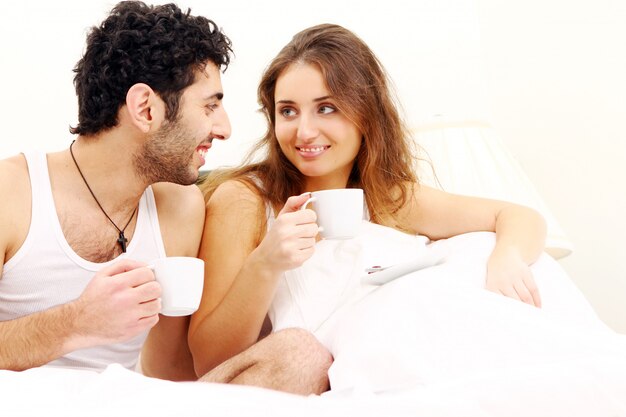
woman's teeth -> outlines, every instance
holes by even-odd
[[[312,153],[321,152],[327,148],[324,146],[319,146],[317,147],[313,147],[307,148],[303,147],[297,148],[299,151],[304,152]]]

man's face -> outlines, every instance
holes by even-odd
[[[184,185],[194,184],[198,177],[199,170],[205,163],[205,154],[210,149],[212,140],[217,139],[225,140],[230,136],[231,130],[229,119],[222,102],[223,92],[219,69],[212,63],[207,63],[204,72],[197,72],[195,82],[186,89],[181,97],[178,114],[175,120],[163,122],[159,129],[146,141],[140,153],[135,156],[135,165],[138,172],[150,182],[171,182]]]

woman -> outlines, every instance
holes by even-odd
[[[366,44],[351,32],[339,26],[324,24],[301,31],[276,56],[264,73],[258,91],[259,100],[268,123],[267,132],[251,155],[261,150],[268,152],[260,162],[249,163],[238,169],[217,174],[202,185],[208,202],[201,255],[207,265],[202,305],[192,319],[189,336],[197,372],[203,373],[257,342],[281,279],[286,272],[298,270],[320,248],[315,212],[299,209],[313,191],[338,188],[363,188],[370,223],[392,229],[405,236],[421,235],[437,240],[477,231],[495,232],[496,242],[490,246],[486,264],[486,289],[539,308],[541,301],[530,267],[543,252],[546,230],[544,219],[532,209],[505,202],[449,194],[420,184],[415,176],[409,136],[392,98],[383,67]]]

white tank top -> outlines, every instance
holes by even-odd
[[[83,259],[74,252],[64,237],[55,207],[48,172],[47,159],[45,153],[26,153],[25,157],[28,165],[32,194],[31,220],[28,234],[22,246],[12,258],[4,264],[0,285],[0,321],[13,320],[77,299],[96,272],[118,260],[127,258],[147,262],[165,256],[154,197],[151,187],[147,188],[140,200],[135,231],[125,253],[110,261],[103,263],[96,263]],[[100,370],[112,363],[118,363],[127,368],[134,369],[147,331],[126,342],[77,350],[49,363],[49,366],[75,367]]]

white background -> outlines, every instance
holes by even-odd
[[[560,261],[603,318],[612,327],[626,334],[626,166],[626,3],[622,0],[416,0],[409,1],[337,0],[300,1],[188,0],[177,3],[216,21],[233,41],[236,57],[222,78],[233,129],[231,139],[212,148],[206,168],[238,164],[250,144],[264,132],[264,123],[257,112],[256,87],[263,68],[296,31],[321,22],[336,22],[358,33],[378,55],[394,81],[408,121],[414,126],[431,121],[436,114],[451,120],[478,119],[489,121],[520,163],[576,247],[573,254]],[[76,123],[76,102],[72,82],[72,68],[82,53],[87,28],[100,22],[115,2],[74,0],[42,1],[11,2],[3,6],[0,30],[1,158],[29,149],[57,150],[67,147],[72,139],[67,127]]]

